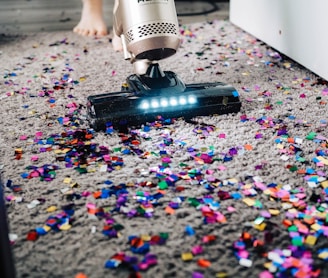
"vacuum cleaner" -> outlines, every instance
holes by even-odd
[[[174,0],[118,0],[113,11],[113,20],[114,32],[121,38],[122,42],[124,59],[129,61],[133,65],[134,73],[126,78],[120,91],[89,96],[87,103],[87,117],[90,124],[95,130],[105,129],[109,126],[119,129],[128,126],[135,127],[151,122],[155,122],[159,117],[163,119],[182,118],[187,121],[199,116],[208,116],[240,112],[241,104],[237,90],[232,86],[222,82],[185,84],[176,73],[169,71],[163,71],[160,67],[158,62],[175,54],[180,44],[178,17],[176,11]]]

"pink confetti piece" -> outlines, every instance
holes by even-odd
[[[220,165],[219,167],[218,165],[218,170],[223,171],[225,171],[227,169],[224,165]]]
[[[38,161],[39,157],[37,155],[33,155],[32,157],[31,155],[31,161]]]
[[[274,277],[273,274],[272,274],[268,271],[264,271],[260,273],[259,278],[273,278]]]
[[[203,247],[200,245],[199,245],[192,247],[191,253],[192,251],[193,255],[197,255],[203,253]]]
[[[236,210],[237,209],[231,206],[230,205],[227,209],[228,212],[235,212]]]
[[[39,131],[35,133],[35,137],[37,138],[41,138],[43,134],[43,132]]]

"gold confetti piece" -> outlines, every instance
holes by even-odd
[[[253,206],[255,204],[255,200],[250,198],[245,198],[244,197],[243,202],[249,206]]]
[[[67,230],[71,229],[72,226],[69,224],[67,223],[62,225],[58,228],[63,231],[67,231]]]
[[[215,274],[217,275],[214,277],[219,278],[227,278],[228,277],[228,273],[224,272],[220,272]]]
[[[276,145],[278,149],[284,149],[284,145],[282,144],[278,144]]]
[[[309,245],[313,245],[312,246],[316,244],[317,239],[318,238],[312,235],[308,235],[306,238],[305,243]]]
[[[47,225],[44,225],[43,228],[46,232],[49,232],[51,229],[52,228]]]
[[[242,187],[245,189],[250,189],[254,186],[251,184],[246,184]]]
[[[182,253],[181,256],[182,260],[185,261],[189,261],[193,259],[193,254],[190,252],[186,253]]]
[[[28,112],[29,115],[33,115],[39,113],[35,110],[32,110]]]
[[[263,266],[267,269],[270,269],[272,265],[272,262],[267,262],[266,264],[265,262]]]
[[[294,208],[292,208],[287,211],[292,214],[297,214],[298,212],[299,211]]]
[[[269,213],[272,215],[276,216],[280,214],[280,211],[276,209],[269,209]]]
[[[78,188],[79,186],[80,185],[76,182],[74,182],[69,185],[73,188]]]
[[[51,206],[47,208],[46,211],[49,212],[53,212],[57,210],[57,207],[55,206]]]
[[[326,165],[328,165],[328,159],[325,158],[321,156],[318,156],[317,159],[322,163]]]
[[[228,182],[231,184],[235,184],[239,181],[235,178],[231,178],[227,180],[229,181]]]
[[[266,189],[262,192],[266,195],[271,195],[271,191],[272,192],[270,189]]]
[[[316,224],[311,225],[311,229],[315,231],[317,231],[321,229],[321,226],[319,224],[315,223]]]
[[[266,227],[266,223],[262,222],[264,223],[262,223],[259,225],[254,225],[254,228],[260,231],[263,231]]]
[[[324,188],[327,188],[328,186],[328,180],[321,182],[321,186]]]
[[[62,181],[66,184],[70,184],[70,183],[72,179],[70,178],[66,178]]]
[[[328,257],[328,251],[324,251],[326,252],[321,252],[318,256],[318,258],[326,260]]]
[[[142,240],[146,241],[150,241],[151,239],[151,237],[149,235],[145,234],[140,236]]]

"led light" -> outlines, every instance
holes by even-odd
[[[170,104],[170,105],[174,106],[178,105],[178,102],[176,98],[170,98],[170,102],[169,100]]]
[[[156,100],[152,100],[151,103],[151,107],[154,108],[158,108],[159,106],[159,102]]]
[[[186,105],[187,103],[187,101],[185,97],[180,97],[179,100],[179,104],[182,105]]]
[[[167,107],[169,104],[168,100],[165,98],[164,98],[160,100],[160,105],[163,107]]]
[[[197,103],[197,98],[195,96],[191,95],[189,96],[188,97],[188,102],[189,104],[193,104]]]
[[[150,105],[148,101],[143,101],[140,106],[141,109],[146,109],[144,110],[149,109]]]

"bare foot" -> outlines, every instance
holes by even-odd
[[[122,41],[120,37],[116,34],[115,29],[114,27],[113,30],[113,36],[112,41],[113,49],[116,51],[123,51]],[[113,10],[113,16],[114,20],[115,21],[115,17],[119,6],[119,0],[115,0]],[[115,26],[115,22],[114,22],[114,23]]]
[[[108,34],[107,27],[103,18],[102,0],[82,0],[83,3],[83,7],[80,21],[76,27],[72,30],[76,33],[85,36],[104,36]]]

